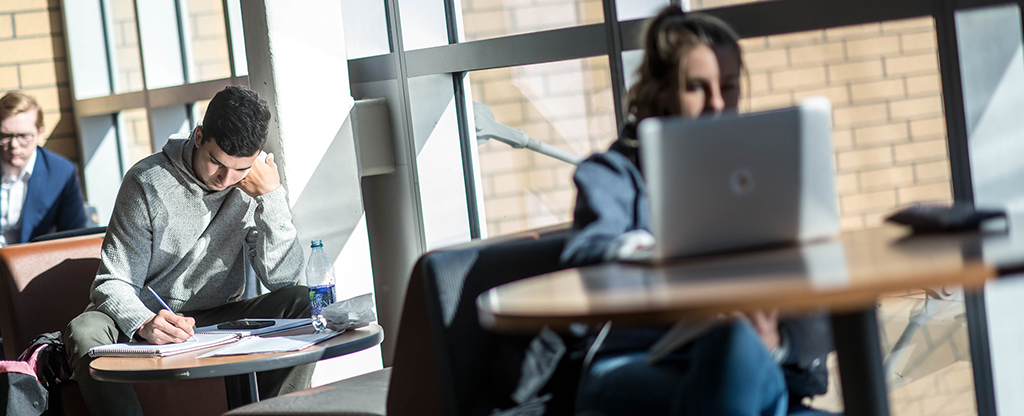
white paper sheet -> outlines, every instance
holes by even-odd
[[[327,332],[299,335],[268,337],[252,336],[246,337],[235,343],[219,349],[201,355],[196,358],[201,358],[217,356],[271,353],[297,351],[304,349],[337,335],[342,332]]]

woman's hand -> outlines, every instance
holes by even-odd
[[[744,313],[740,312],[733,313],[736,317],[747,320],[755,330],[768,351],[772,351],[781,345],[781,337],[778,330],[778,311],[774,310],[766,311],[760,310],[758,311]]]

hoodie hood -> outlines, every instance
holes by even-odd
[[[195,144],[193,139],[194,131],[186,138],[172,136],[163,147],[162,151],[170,161],[173,168],[190,181],[190,188],[197,188],[207,193],[216,192],[196,177],[192,168],[192,159],[195,148]]]

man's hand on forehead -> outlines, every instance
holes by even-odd
[[[276,164],[274,162],[274,155],[270,152],[264,159],[262,155],[255,160],[252,167],[246,176],[234,186],[240,189],[253,197],[260,196],[275,190],[281,186],[280,179]]]

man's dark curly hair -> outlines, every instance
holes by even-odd
[[[228,86],[214,96],[208,106],[202,123],[203,137],[203,142],[211,138],[215,140],[220,149],[229,155],[237,157],[246,157],[253,156],[262,149],[266,142],[269,122],[271,115],[267,103],[255,92],[246,88],[237,86]]]

